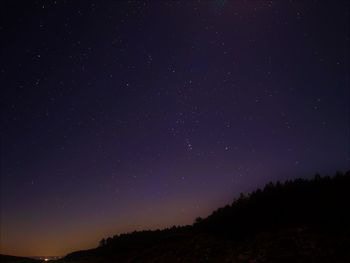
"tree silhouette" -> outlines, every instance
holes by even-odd
[[[104,237],[99,243],[99,247],[103,247],[106,246],[106,240]]]

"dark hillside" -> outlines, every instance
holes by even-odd
[[[205,219],[197,218],[193,226],[175,227],[163,230],[134,232],[127,234],[117,235],[101,240],[99,247],[91,250],[75,252],[68,255],[59,262],[190,262],[350,262],[350,254],[348,248],[350,244],[350,218],[348,213],[350,196],[350,171],[345,174],[339,173],[332,177],[321,177],[317,174],[313,180],[299,179],[282,183],[269,183],[263,189],[259,189],[247,196],[243,195],[231,204],[217,210]]]
[[[349,188],[350,184],[350,175],[348,171],[347,175],[338,174],[333,177],[324,177],[322,178],[318,175],[311,181],[300,179],[292,181],[288,181],[283,184],[277,182],[276,184],[270,183],[265,186],[263,190],[259,189],[247,196],[243,195],[231,205],[226,206],[217,210],[207,218],[203,220],[196,220],[199,222],[195,226],[198,230],[213,233],[229,234],[231,238],[237,238],[256,233],[260,231],[266,231],[278,227],[284,227],[301,226],[329,228],[332,229],[338,228],[343,229],[349,227],[349,215],[348,211],[350,196]]]

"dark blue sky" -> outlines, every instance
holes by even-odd
[[[349,169],[350,158],[349,119],[349,4],[345,1],[305,1],[201,1],[165,2],[61,1],[1,1],[1,23],[0,84],[2,92],[1,167],[1,253],[20,255],[62,255],[71,251],[95,246],[102,237],[128,231],[192,223],[196,216],[205,216],[214,209],[231,201],[242,192],[248,192],[270,181],[312,176],[316,172],[323,174]]]

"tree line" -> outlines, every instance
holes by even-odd
[[[213,234],[225,236],[233,240],[255,234],[261,231],[269,231],[279,227],[317,227],[337,229],[344,231],[349,231],[349,227],[350,217],[348,211],[349,207],[348,200],[350,200],[350,171],[345,173],[337,172],[333,177],[327,176],[321,177],[318,173],[311,180],[305,179],[299,179],[289,180],[285,182],[268,183],[262,189],[258,189],[247,195],[242,193],[239,198],[235,200],[230,204],[216,210],[212,214],[205,218],[198,217],[192,225],[186,226],[175,226],[161,230],[155,230],[135,231],[131,233],[116,235],[102,239],[99,244],[100,248],[108,249],[116,246],[127,249],[141,247],[147,244],[159,242],[165,238],[180,235],[203,233]]]

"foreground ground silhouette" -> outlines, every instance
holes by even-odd
[[[350,187],[350,171],[344,174],[338,173],[332,177],[321,177],[317,175],[311,180],[298,179],[281,183],[269,183],[263,189],[259,189],[246,196],[242,195],[231,204],[217,210],[205,219],[197,218],[193,226],[175,227],[163,230],[134,232],[128,234],[116,235],[102,240],[97,248],[84,251],[73,252],[56,263],[123,262],[127,263],[148,262],[160,263],[187,262],[278,262],[350,262],[350,217],[349,213]],[[0,262],[21,262],[9,259]]]

